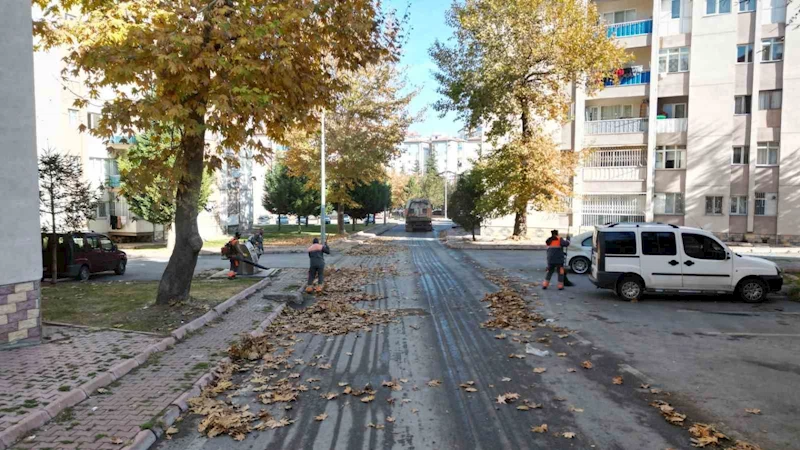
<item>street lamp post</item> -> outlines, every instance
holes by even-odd
[[[444,202],[444,217],[447,218],[448,216],[447,211],[448,213],[448,181],[447,176],[448,174],[457,175],[456,173],[448,170],[440,173],[440,175],[444,175],[444,191],[445,195]]]
[[[325,121],[325,109],[322,110],[321,127],[321,198],[320,231],[321,242],[323,246],[326,241],[326,163]]]

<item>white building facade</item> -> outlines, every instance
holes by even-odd
[[[410,133],[401,146],[401,155],[391,163],[392,169],[409,175],[417,173],[422,175],[426,170],[426,165],[432,151],[435,157],[437,173],[442,173],[451,178],[466,171],[470,170],[474,162],[479,158],[482,148],[482,136],[480,130],[471,134],[461,133],[459,137],[453,137],[441,134],[436,134],[425,137],[415,133]]]

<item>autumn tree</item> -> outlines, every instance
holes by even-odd
[[[226,162],[236,167],[241,148],[253,148],[255,161],[263,163],[270,152],[256,137],[265,133],[274,141],[281,141],[287,128],[317,128],[318,120],[313,112],[329,107],[348,84],[334,73],[354,71],[396,54],[397,22],[382,11],[378,0],[287,0],[279,2],[260,0],[192,0],[166,1],[32,0],[44,13],[34,26],[40,48],[63,47],[65,51],[65,79],[81,79],[91,96],[76,101],[77,108],[100,98],[100,92],[111,92],[113,99],[103,104],[102,117],[90,133],[106,140],[116,134],[131,136],[145,129],[160,134],[168,124],[183,130],[174,165],[166,175],[177,180],[175,225],[177,241],[158,288],[157,304],[188,298],[197,257],[203,243],[197,228],[198,205],[204,168],[218,169]],[[214,146],[207,145],[206,136],[213,136]]]
[[[100,193],[83,179],[83,172],[80,157],[62,154],[52,149],[47,149],[39,158],[40,212],[49,219],[49,223],[42,223],[42,231],[50,231],[49,244],[51,251],[50,276],[52,285],[56,283],[58,277],[57,268],[57,234],[58,230],[69,231],[86,227],[88,220],[94,217]]]
[[[407,107],[415,92],[405,93],[405,82],[392,62],[384,61],[361,70],[340,72],[338,80],[350,88],[344,93],[336,96],[334,107],[326,114],[326,133],[327,201],[338,206],[339,217],[343,217],[345,208],[356,204],[350,194],[358,184],[384,180],[386,176],[385,168],[393,158],[398,155],[400,146],[413,119]],[[299,130],[289,135],[285,143],[288,147],[286,161],[293,174],[308,177],[310,187],[320,186],[320,131],[310,132]],[[344,221],[338,220],[338,234],[344,234]]]
[[[411,177],[401,172],[396,172],[394,171],[389,173],[389,181],[391,189],[391,208],[404,208],[409,198],[409,193],[406,189]]]
[[[565,166],[569,161],[557,157],[547,160],[533,154],[549,150],[550,144],[545,141],[543,127],[547,121],[560,123],[567,120],[572,86],[584,89],[589,95],[603,87],[603,78],[626,61],[627,55],[607,35],[594,3],[581,0],[467,0],[462,4],[457,2],[448,13],[447,23],[456,30],[452,47],[437,41],[429,52],[440,70],[435,74],[443,99],[434,106],[442,114],[454,111],[470,130],[483,126],[494,148],[487,156],[488,163],[497,169],[502,168],[509,178],[532,181],[545,180],[551,177],[529,177],[537,171],[551,171],[558,163],[567,173],[574,168]],[[508,183],[494,187],[490,184],[486,186],[509,199],[515,216],[514,235],[519,236],[527,233],[526,215],[528,202],[535,199],[526,196],[533,192],[548,192],[551,198],[569,194],[560,190],[563,184],[528,187],[522,183]],[[499,179],[502,173],[496,171],[491,180]],[[514,162],[502,160],[511,157]],[[508,190],[517,187],[521,190]]]

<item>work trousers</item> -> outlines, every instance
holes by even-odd
[[[309,268],[308,277],[308,285],[311,286],[316,278],[318,278],[318,285],[324,285],[324,265],[313,265]]]
[[[558,288],[560,289],[564,287],[565,270],[563,264],[548,264],[544,284],[543,282],[544,287],[548,287],[550,283],[550,280],[554,271],[557,271],[558,281]]]

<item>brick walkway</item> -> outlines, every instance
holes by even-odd
[[[96,374],[104,372],[120,361],[132,357],[147,347],[159,341],[160,337],[136,333],[104,330],[100,331],[81,328],[44,326],[44,339],[53,338],[52,342],[4,351],[0,355],[0,432],[16,423],[32,409],[43,407],[65,392],[91,380]]]
[[[66,410],[58,417],[15,444],[12,449],[83,449],[118,449],[129,443],[143,425],[147,427],[163,410],[220,360],[225,356],[228,345],[235,340],[240,333],[252,330],[267,317],[273,303],[262,299],[260,292],[242,301],[222,316],[222,320],[205,327],[173,348],[151,356],[150,362],[141,366],[109,386],[107,394],[96,394],[73,408]],[[278,292],[291,285],[302,286],[305,270],[284,269],[274,281],[261,292]]]

